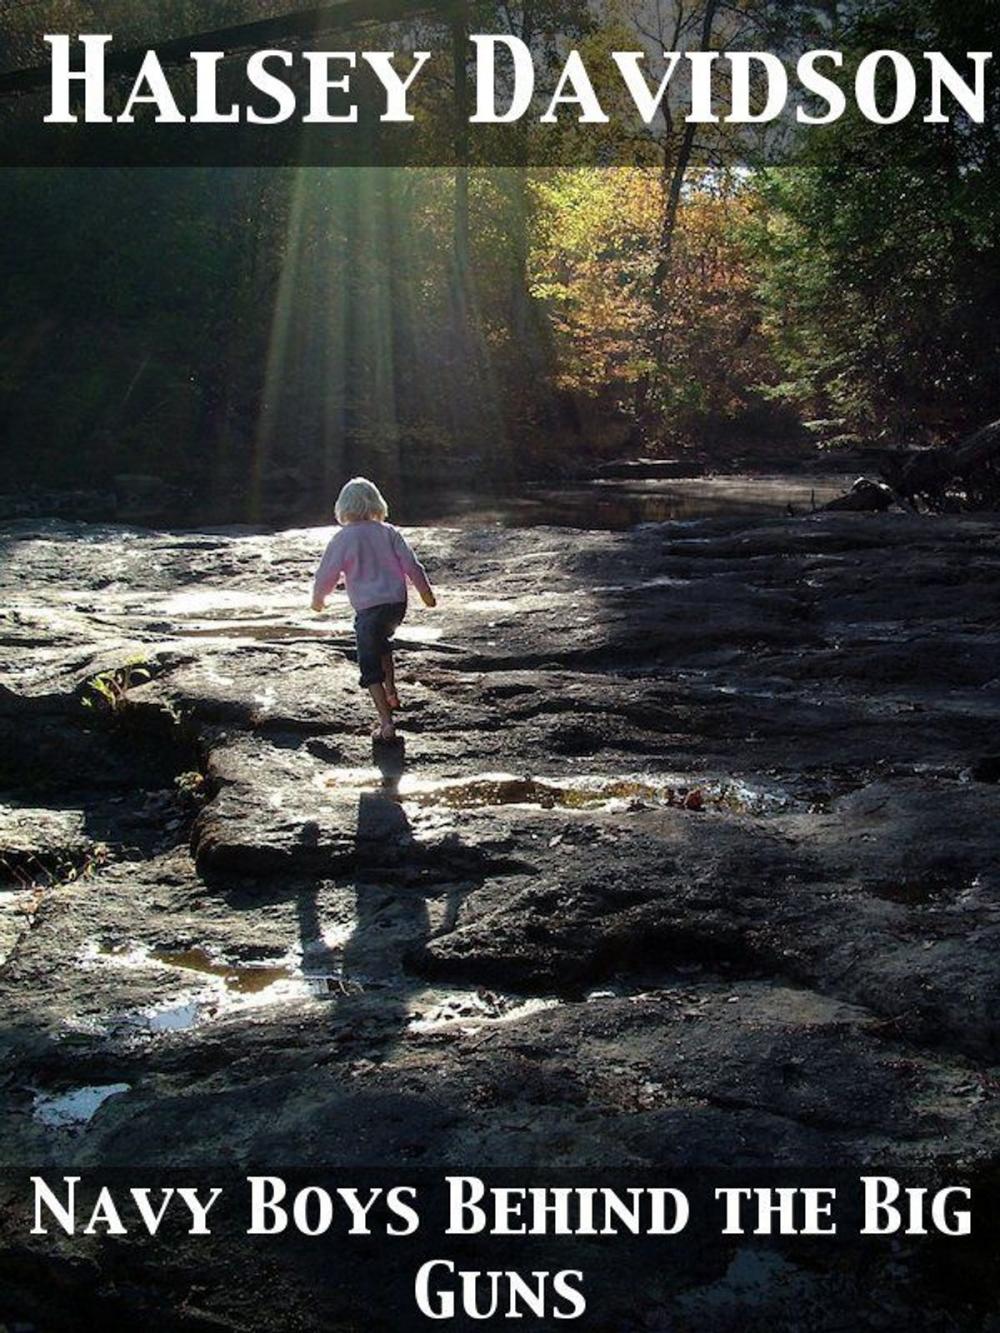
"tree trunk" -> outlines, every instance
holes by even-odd
[[[686,122],[671,170],[667,162],[664,167],[665,187],[665,205],[660,234],[657,265],[653,277],[652,304],[657,317],[663,313],[664,288],[672,263],[675,232],[685,177],[689,168],[696,135],[696,125]],[[706,0],[699,50],[707,51],[710,47],[712,33],[719,0]]]
[[[647,340],[650,361],[657,366],[662,358],[665,333],[666,299],[665,291],[673,260],[675,234],[685,178],[690,165],[696,134],[696,125],[686,122],[671,163],[669,148],[665,152],[663,172],[665,202],[660,231],[656,266],[653,274],[650,301],[653,317]],[[641,436],[644,432],[644,420],[648,407],[651,385],[651,373],[645,373],[637,380],[634,400],[636,421]],[[719,0],[705,0],[699,50],[709,50]]]

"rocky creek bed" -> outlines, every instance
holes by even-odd
[[[56,1169],[285,1166],[594,1169],[828,1169],[853,1163],[975,1181],[993,1207],[1000,1171],[1000,522],[996,518],[823,515],[794,519],[718,519],[618,532],[415,530],[442,599],[439,613],[413,612],[398,641],[405,749],[372,750],[344,609],[316,619],[305,607],[324,532],[174,534],[36,520],[0,527],[0,934],[2,1149],[4,1166]],[[61,1242],[57,1255],[7,1222],[0,1242],[1,1316],[44,1327],[295,1328],[386,1328],[342,1288],[317,1299],[318,1257],[285,1267],[258,1250]],[[997,1252],[974,1238],[968,1243],[869,1246],[859,1255],[786,1252],[748,1278],[739,1242],[698,1262],[658,1300],[619,1291],[606,1329],[997,1328]]]

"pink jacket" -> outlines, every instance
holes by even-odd
[[[426,574],[403,535],[392,524],[375,521],[364,521],[343,525],[335,534],[329,543],[315,577],[313,595],[316,602],[324,600],[336,587],[342,573],[350,603],[358,611],[377,605],[406,603],[408,578],[421,595],[431,592]]]

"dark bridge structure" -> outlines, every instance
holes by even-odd
[[[147,54],[153,50],[163,66],[179,66],[189,63],[192,50],[220,49],[231,55],[268,46],[286,46],[367,24],[397,22],[433,14],[450,22],[458,33],[465,31],[465,6],[457,0],[339,0],[339,3],[295,10],[288,13],[247,23],[191,33],[142,47],[129,47],[108,53],[106,64],[109,73],[124,76],[137,75]],[[47,89],[51,75],[46,64],[0,73],[0,100],[38,92]]]

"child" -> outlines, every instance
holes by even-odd
[[[343,575],[348,597],[355,612],[355,628],[361,685],[370,690],[380,720],[372,735],[387,741],[394,739],[393,711],[399,707],[390,639],[407,611],[407,578],[413,583],[427,608],[438,604],[423,568],[399,530],[386,522],[389,509],[375,484],[359,476],[345,484],[334,508],[340,528],[329,543],[314,580],[312,610],[319,612]]]

